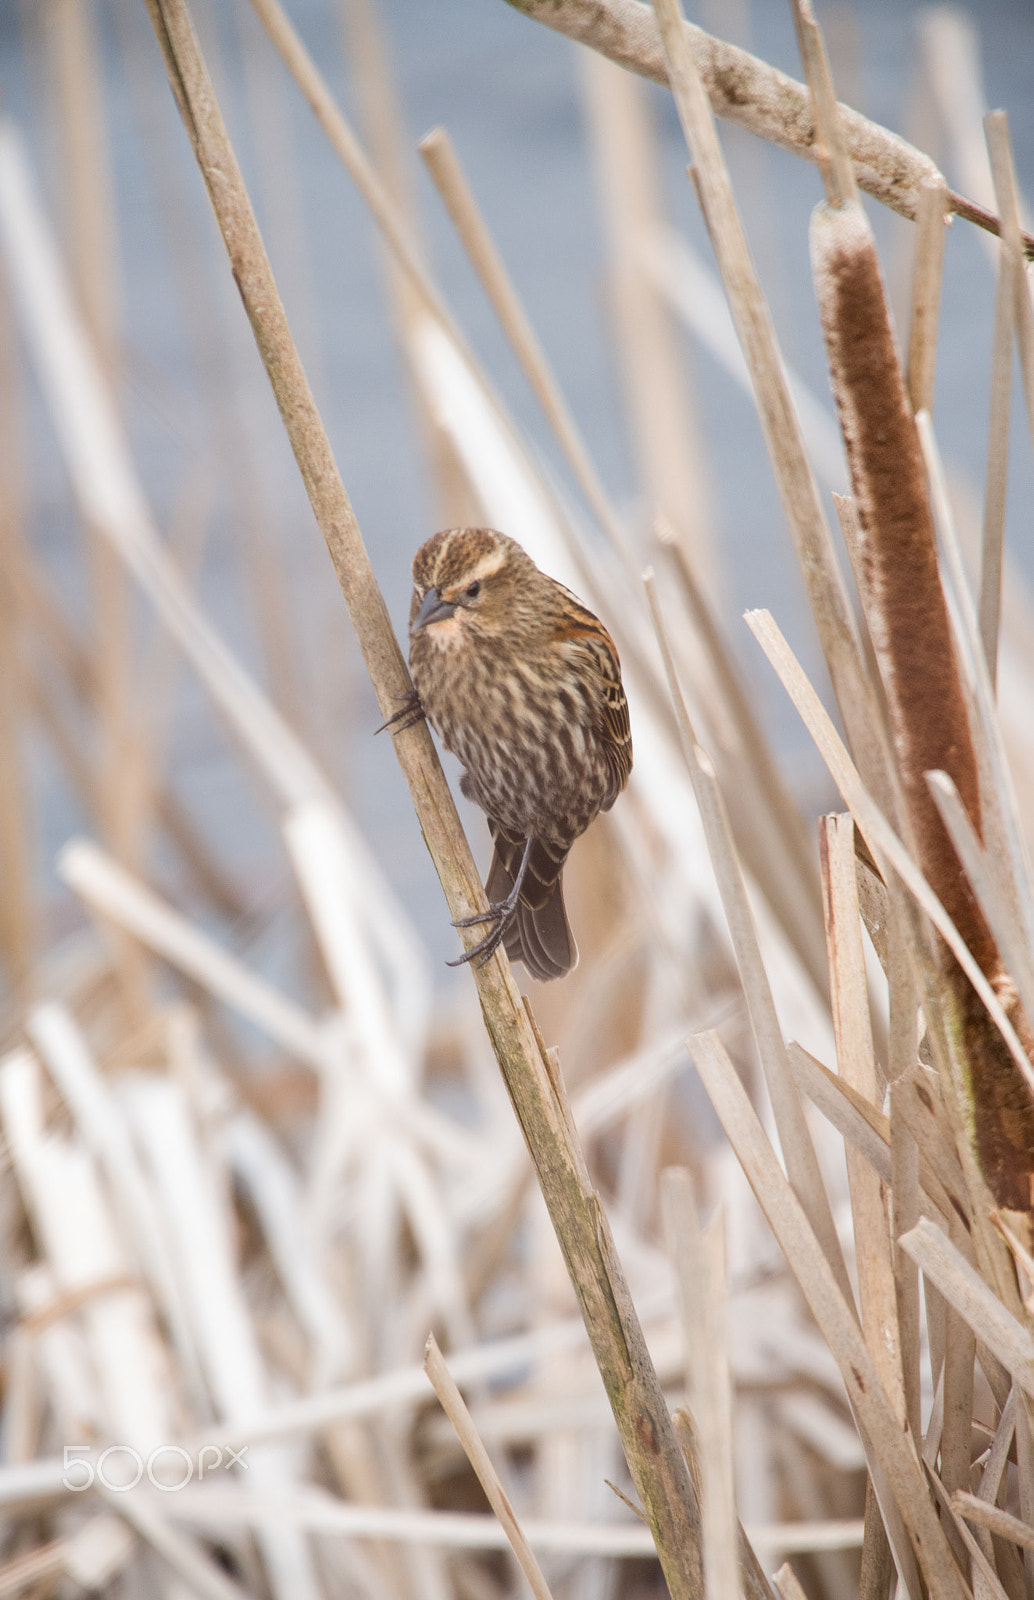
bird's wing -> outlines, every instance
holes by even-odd
[[[627,783],[632,767],[632,745],[628,706],[620,675],[620,668],[616,650],[607,635],[608,649],[600,649],[600,673],[602,681],[602,726],[605,754],[613,779],[612,789],[602,808],[607,810]]]
[[[610,773],[611,783],[601,809],[608,811],[626,784],[632,768],[632,746],[628,706],[621,679],[619,655],[611,637],[601,622],[564,586],[557,584],[566,597],[565,612],[554,636],[558,642],[576,641],[578,648],[582,651],[598,691],[593,701],[594,718]]]
[[[610,784],[601,808],[608,811],[627,782],[632,768],[632,745],[628,706],[620,675],[620,664],[616,649],[609,635],[597,621],[594,631],[584,635],[581,641],[595,682],[596,693],[592,703],[595,724],[610,774]]]

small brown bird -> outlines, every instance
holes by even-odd
[[[496,848],[486,886],[491,911],[460,925],[491,922],[488,935],[456,962],[489,958],[500,943],[538,979],[559,978],[574,967],[578,955],[564,907],[560,874],[572,845],[602,810],[609,810],[626,783],[633,764],[629,720],[617,651],[605,627],[565,587],[543,573],[513,539],[489,529],[466,528],[441,531],[421,547],[413,561],[414,590],[410,618],[410,666],[420,707],[446,747],[462,760],[461,791],[485,811]]]

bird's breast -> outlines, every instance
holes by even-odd
[[[425,625],[421,631],[429,651],[445,654],[453,654],[461,649],[465,643],[463,621],[458,615]]]
[[[468,632],[459,651],[433,637],[454,626],[451,621],[430,625],[413,636],[410,664],[424,709],[444,745],[460,759],[466,769],[462,788],[489,816],[517,834],[533,833],[568,845],[587,826],[603,804],[609,779],[605,757],[596,732],[590,689],[559,651],[541,661],[526,653],[508,658],[500,648],[476,648]]]

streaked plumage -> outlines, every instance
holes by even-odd
[[[410,620],[410,667],[421,707],[444,744],[465,765],[460,789],[486,812],[496,848],[485,889],[492,904],[499,907],[513,888],[527,845],[529,861],[513,915],[498,912],[488,937],[469,955],[488,955],[499,941],[538,978],[558,977],[574,967],[577,952],[563,905],[560,873],[572,844],[602,810],[608,810],[627,781],[633,763],[629,723],[617,652],[607,630],[567,589],[541,572],[515,540],[488,529],[451,529],[435,535],[418,552],[413,563],[414,592]]]

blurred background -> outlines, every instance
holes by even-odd
[[[182,1595],[494,1597],[521,1591],[484,1528],[484,1501],[418,1367],[431,1326],[457,1368],[520,1513],[567,1529],[549,1578],[571,1600],[660,1593],[644,1532],[605,1483],[629,1484],[568,1282],[480,1021],[470,975],[445,967],[458,944],[287,443],[140,0],[9,0],[0,9],[0,1011],[0,1289],[5,1355],[0,1442],[0,1591]],[[691,185],[672,100],[495,0],[291,0],[290,18],[397,205],[461,337],[432,345],[425,305],[399,282],[369,212],[245,0],[190,0],[195,22],[304,363],[400,639],[406,639],[412,555],[435,528],[478,519],[500,525],[598,611],[619,642],[631,704],[637,768],[626,796],[577,846],[565,881],[582,964],[564,984],[530,987],[545,1042],[558,1045],[579,1128],[672,1405],[685,1395],[683,1344],[658,1214],[658,1172],[678,1162],[727,1221],[738,1506],[767,1568],[790,1555],[809,1596],[841,1599],[857,1586],[865,1462],[839,1377],[709,1110],[684,1044],[690,1031],[715,1027],[764,1109],[754,1042],[638,576],[652,563],[697,734],[716,761],[784,1033],[834,1066],[814,819],[841,802],[741,616],[768,607],[831,705],[808,607]],[[1034,9],[990,0],[969,10],[862,0],[820,10],[840,97],[933,156],[953,188],[993,208],[981,117],[1006,107],[1023,188],[1034,151]],[[813,167],[724,125],[727,163],[795,391],[823,501],[847,486],[812,293],[807,224],[822,187]],[[986,473],[996,246],[957,218],[947,232],[934,417],[962,543],[975,570]],[[594,462],[602,491],[591,505],[555,441],[415,148],[431,128],[445,128]],[[1034,476],[1018,389],[1012,410],[1000,699],[1024,824],[1034,815],[1030,603]],[[63,1447],[151,1449],[210,1437],[254,1446],[235,1501],[211,1480],[121,1519],[67,1483]],[[792,16],[782,0],[708,4],[691,19],[799,78]],[[915,228],[867,199],[898,329],[908,328]],[[818,1154],[849,1261],[854,1250],[842,1139],[813,1114]],[[450,1508],[480,1515],[451,1554],[432,1519]],[[593,1554],[592,1530],[607,1520],[627,1542],[619,1561]],[[869,950],[877,1051],[886,1039],[886,987]],[[490,854],[483,818],[460,802],[480,864]],[[658,510],[672,527],[677,557],[657,540]],[[976,1415],[995,1421],[978,1373]]]
[[[153,511],[164,534],[190,524],[201,605],[282,708],[298,711],[435,955],[435,982],[452,983],[439,958],[453,950],[429,862],[410,822],[409,804],[358,659],[327,562],[229,276],[143,7],[126,1],[78,6],[9,3],[0,14],[0,94],[28,145],[44,204],[69,261],[92,275],[106,363]],[[417,227],[446,300],[534,453],[572,499],[590,542],[598,536],[415,151],[417,138],[445,126],[614,502],[646,564],[651,507],[614,320],[614,207],[609,225],[583,51],[502,3],[382,4],[375,15],[326,0],[299,0],[290,17],[368,145],[361,78],[366,49],[380,55],[395,103],[393,129]],[[247,6],[203,0],[193,10],[308,374],[400,636],[405,634],[411,554],[451,512],[429,460],[393,324],[382,254],[366,209]],[[867,0],[822,12],[841,97],[931,152],[957,189],[990,200],[979,122],[983,104],[1008,109],[1021,177],[1034,134],[1027,68],[1034,45],[1034,16],[1024,3],[982,4],[977,13]],[[732,646],[760,697],[794,792],[809,813],[828,799],[820,764],[737,619],[746,607],[769,605],[812,669],[819,667],[792,554],[751,405],[744,391],[675,313],[670,319],[695,439],[686,451],[707,564]],[[807,259],[807,217],[821,190],[814,169],[729,126],[722,133],[746,224],[786,358],[831,413]],[[185,674],[178,679],[168,747],[170,783],[250,901],[266,904],[284,889],[269,826]],[[988,391],[993,267],[987,240],[956,222],[947,247],[937,394],[939,442],[961,494],[980,495],[986,452],[986,413],[973,402]],[[17,492],[25,533],[76,628],[89,631],[90,594],[67,481],[31,371],[22,356],[23,469]],[[57,933],[78,915],[52,876],[56,849],[86,818],[45,737],[27,729],[34,866],[47,928]],[[670,95],[643,86],[656,138],[662,216],[711,264]],[[797,76],[793,20],[781,0],[704,6],[694,20]],[[898,316],[907,312],[910,226],[868,201]],[[1030,479],[1024,452],[1016,452],[1008,509],[1010,549],[1030,577]],[[69,102],[68,59],[88,48],[87,83]],[[152,839],[154,868],[180,893],[176,865]],[[133,602],[136,636],[150,621]]]

